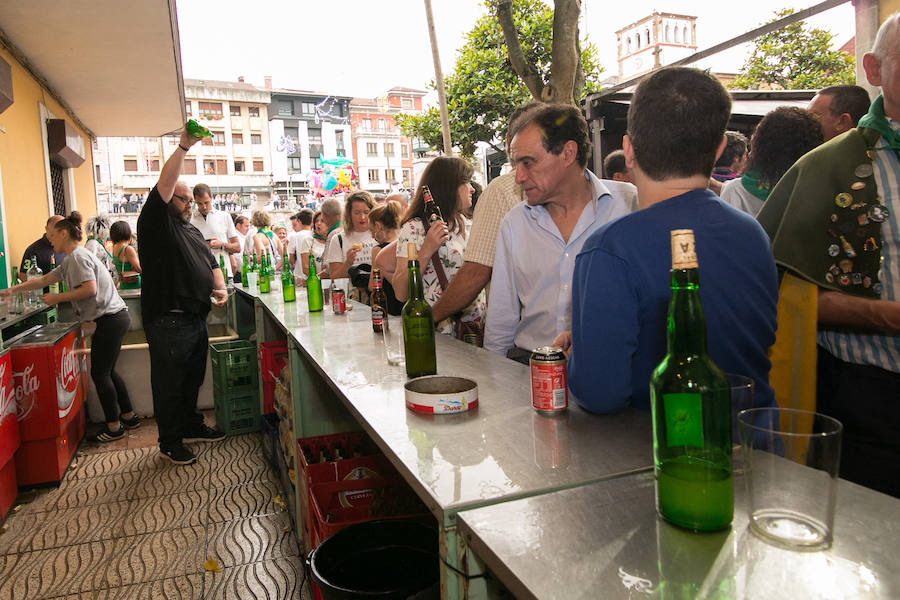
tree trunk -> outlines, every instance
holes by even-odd
[[[426,12],[427,25],[431,44],[435,75],[435,79],[439,103],[442,134],[444,148],[443,149],[445,155],[449,156],[453,155],[449,125],[449,118],[443,78],[434,24],[432,9],[430,0],[424,0]]]
[[[534,66],[528,62],[522,49],[512,16],[512,0],[499,0],[497,4],[497,17],[503,33],[512,67],[532,95],[535,100],[541,101],[544,86],[542,78]]]
[[[551,56],[551,69],[550,84],[544,88],[541,98],[544,102],[554,102],[575,103],[575,84],[580,64],[578,33],[578,20],[580,13],[580,0],[554,0],[553,41]]]

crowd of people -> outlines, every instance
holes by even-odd
[[[511,168],[482,190],[473,185],[473,167],[464,159],[441,155],[430,162],[412,194],[378,195],[359,189],[290,215],[288,223],[274,223],[267,211],[228,214],[236,206],[201,184],[191,189],[178,178],[186,151],[199,140],[185,132],[142,205],[135,251],[130,226],[101,216],[89,220],[84,248],[79,215],[51,217],[44,236],[29,247],[46,275],[11,288],[13,292],[65,280],[69,292],[45,295],[45,302],[73,301],[81,319],[97,322],[91,367],[107,420],[99,441],[116,439],[137,422],[114,362],[129,318],[114,288],[140,287],[151,360],[151,384],[163,455],[179,465],[197,460],[183,442],[219,440],[223,434],[206,426],[195,405],[206,362],[206,313],[227,298],[226,277],[239,280],[243,257],[269,258],[277,270],[290,270],[298,286],[307,279],[311,256],[321,278],[349,280],[350,298],[366,303],[372,288],[372,268],[381,271],[390,314],[398,314],[408,294],[406,262],[410,243],[417,251],[425,293],[439,331],[525,363],[534,348],[553,343],[566,351],[570,390],[576,402],[590,412],[607,413],[629,407],[648,410],[650,373],[665,355],[672,229],[691,229],[695,235],[710,356],[723,370],[754,379],[756,406],[792,406],[825,412],[845,424],[841,476],[900,497],[900,446],[895,439],[900,416],[889,404],[900,386],[900,267],[897,260],[900,226],[900,12],[885,21],[863,63],[869,82],[883,91],[871,104],[863,87],[844,85],[823,88],[805,108],[781,106],[766,114],[752,131],[728,131],[732,100],[720,82],[706,71],[682,67],[661,68],[640,82],[629,106],[622,148],[605,157],[603,180],[587,169],[592,151],[588,126],[580,111],[572,105],[529,103],[512,112],[505,133]],[[427,220],[426,188],[444,219]]]

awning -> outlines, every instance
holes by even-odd
[[[143,0],[139,2],[116,0],[28,0],[0,2],[0,34],[13,54],[39,79],[43,80],[72,113],[79,123],[95,136],[131,136],[156,137],[180,128],[185,120],[179,37],[174,0]]]

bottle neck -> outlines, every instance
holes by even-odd
[[[410,260],[408,263],[408,295],[410,299],[422,299],[424,295],[423,287],[421,277],[419,271],[419,260]]]
[[[309,274],[308,276],[311,277],[316,275],[315,258],[310,253],[309,262],[309,266],[308,270]]]
[[[700,298],[698,268],[689,269],[671,269],[671,286],[672,296],[669,307],[667,325],[667,345],[669,354],[685,356],[707,354],[707,349],[705,321]]]

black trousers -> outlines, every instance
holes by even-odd
[[[95,320],[96,328],[91,341],[91,365],[90,374],[97,391],[98,397],[104,412],[105,422],[113,422],[119,419],[120,414],[131,412],[132,406],[125,383],[114,369],[120,352],[122,341],[130,325],[130,318],[127,308],[115,313],[106,314]]]
[[[819,345],[817,373],[817,411],[838,419],[844,426],[841,453],[840,477],[862,485],[900,498],[900,379],[900,375],[877,367],[842,362]]]

